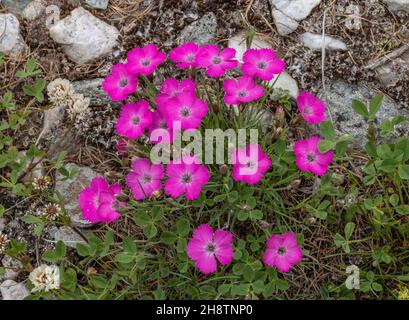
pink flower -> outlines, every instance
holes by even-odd
[[[120,63],[113,66],[110,75],[107,76],[103,82],[102,86],[105,92],[111,97],[112,101],[121,101],[126,99],[130,94],[134,93],[137,87],[138,82],[137,77],[129,72],[127,66],[124,64]]]
[[[181,161],[174,161],[168,164],[166,170],[166,174],[169,178],[165,181],[165,193],[171,197],[176,198],[184,194],[188,200],[194,200],[198,198],[201,192],[202,187],[207,184],[210,178],[210,174],[207,168],[203,165],[198,163],[198,161],[191,161],[192,157],[188,156],[182,158]]]
[[[238,61],[234,59],[236,53],[235,49],[229,48],[224,48],[219,54],[219,48],[215,45],[207,45],[200,48],[198,53],[196,57],[196,66],[202,68],[206,68],[206,74],[211,77],[217,78],[225,74],[225,70],[236,68],[238,64]]]
[[[287,272],[297,263],[301,262],[302,258],[302,251],[297,242],[296,234],[292,232],[287,232],[280,235],[272,235],[267,241],[267,248],[263,258],[265,264],[271,267],[276,267],[279,271],[283,272]]]
[[[171,51],[169,55],[170,59],[177,64],[176,66],[180,68],[194,67],[196,66],[195,61],[197,52],[198,54],[199,46],[195,43],[191,42],[187,42],[179,46]]]
[[[320,141],[320,137],[310,137],[310,138],[303,140],[296,141],[294,147],[294,151],[296,158],[296,164],[299,169],[303,171],[307,171],[318,175],[322,175],[326,173],[328,169],[329,164],[331,164],[333,160],[333,151],[328,151],[325,153],[320,153],[318,149],[318,144]]]
[[[263,87],[255,83],[255,81],[250,77],[244,76],[236,80],[231,79],[225,80],[223,84],[226,94],[224,100],[226,104],[237,104],[249,102],[257,100],[263,96],[265,91],[264,91]]]
[[[161,164],[152,164],[146,159],[141,158],[132,162],[131,166],[132,170],[126,177],[126,182],[127,186],[131,189],[132,193],[136,200],[142,200],[151,197],[154,191],[161,190],[162,186],[161,180],[163,177],[164,172],[163,168]]]
[[[235,151],[233,154],[233,165],[232,178],[236,181],[242,181],[246,182],[251,185],[256,184],[260,181],[265,173],[270,169],[271,161],[258,144],[250,144],[245,147],[237,149]]]
[[[201,124],[201,120],[207,113],[208,109],[208,105],[203,101],[196,97],[193,92],[185,92],[180,94],[174,99],[169,100],[163,107],[164,109],[168,127],[172,129],[173,122],[177,121],[180,122],[181,129],[187,130],[188,129],[194,129],[198,128]]]
[[[214,273],[217,269],[217,260],[224,266],[228,264],[232,261],[234,254],[232,245],[233,237],[230,232],[219,229],[213,233],[213,229],[208,224],[202,224],[194,231],[193,236],[188,243],[187,248],[187,256],[194,261],[196,266],[202,273],[207,274]]]
[[[95,177],[90,183],[89,187],[84,188],[79,195],[79,205],[83,214],[83,218],[91,222],[111,222],[116,220],[121,216],[115,209],[116,204],[122,206],[126,204],[118,202],[115,196],[122,193],[122,189],[120,185],[116,184],[109,186],[105,179],[102,177]]]
[[[275,74],[279,74],[284,70],[285,66],[285,62],[281,60],[276,58],[276,52],[270,49],[265,48],[263,49],[250,49],[245,52],[243,56],[243,63],[242,68],[243,74],[252,77],[257,77],[262,80],[267,81],[272,80]]]
[[[127,65],[129,72],[136,74],[143,74],[147,76],[151,74],[155,71],[156,67],[162,63],[166,60],[166,54],[163,52],[158,50],[157,46],[153,44],[149,44],[141,48],[135,48],[128,52],[127,57]]]
[[[173,99],[183,92],[188,92],[195,93],[195,82],[189,79],[184,79],[179,82],[176,78],[169,78],[164,81],[161,87],[160,94],[158,94],[156,101],[157,105],[161,106],[165,104],[170,100]]]
[[[297,102],[298,108],[305,121],[309,123],[319,123],[327,118],[324,116],[326,110],[325,105],[323,101],[317,98],[310,93],[305,91],[301,92],[297,98]]]
[[[121,110],[120,115],[115,126],[116,130],[118,134],[126,136],[131,139],[135,139],[142,135],[146,127],[150,125],[152,121],[152,114],[149,110],[149,106],[148,102],[144,100],[141,100],[136,103],[129,103],[124,105]]]
[[[168,127],[167,122],[165,117],[165,113],[161,107],[157,107],[159,108],[153,113],[152,119],[152,123],[148,127],[150,141],[154,144],[160,144],[158,143],[167,144],[171,144],[176,139],[176,135],[173,131],[173,127]]]

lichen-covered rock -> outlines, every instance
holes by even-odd
[[[286,71],[283,71],[279,76],[275,76],[269,83],[271,85],[275,84],[274,85],[274,91],[280,90],[281,91],[288,91],[288,93],[292,98],[296,99],[299,93],[299,90],[297,81],[290,76]]]
[[[67,56],[73,61],[79,64],[82,64],[93,61],[113,52],[114,47],[118,45],[119,31],[114,27],[95,17],[89,12],[81,7],[73,10],[70,15],[50,26],[50,34],[54,41],[60,44],[63,48]]]
[[[357,99],[366,103],[377,94],[362,86],[352,85],[340,80],[329,83],[326,89],[326,93],[328,98],[327,109],[331,114],[334,124],[335,130],[340,134],[350,134],[354,139],[353,144],[358,147],[363,147],[367,141],[366,136],[368,126],[365,120],[352,109],[352,99]],[[375,122],[379,124],[386,120],[390,119],[399,115],[403,115],[409,117],[409,112],[386,96],[385,95],[384,101],[377,115]],[[403,125],[396,129],[396,135],[409,135],[409,125]],[[323,96],[323,92],[319,92]]]
[[[101,9],[103,10],[107,9],[109,1],[110,0],[85,0],[86,3],[90,6],[97,9]]]
[[[56,175],[56,179],[55,190],[59,192],[64,200],[64,207],[70,217],[72,222],[75,226],[82,227],[89,227],[94,224],[82,218],[82,214],[78,202],[78,197],[80,192],[83,188],[87,187],[92,179],[97,176],[95,171],[88,167],[82,167],[75,165],[77,164],[69,163],[65,165],[66,169],[71,170],[75,169],[79,171],[77,175],[73,180],[62,180],[63,176],[59,173]]]
[[[35,0],[31,2],[30,2],[25,8],[22,13],[22,17],[27,20],[32,21],[36,19],[43,13],[44,13],[46,8],[42,0]]]
[[[1,261],[1,266],[5,268],[5,272],[3,276],[0,276],[0,281],[7,280],[15,280],[19,274],[23,267],[22,266],[21,262],[7,255],[5,255],[3,259]]]
[[[24,283],[18,283],[13,280],[5,280],[0,286],[0,290],[2,297],[3,300],[23,300],[30,294],[28,290],[25,286]]]
[[[81,80],[73,82],[74,90],[78,93],[90,98],[90,105],[97,105],[118,104],[114,103],[102,88],[103,78],[97,78],[95,79],[89,79]]]
[[[343,41],[327,35],[325,37],[325,41],[322,40],[324,40],[321,34],[314,34],[309,32],[305,32],[307,33],[304,33],[299,36],[299,40],[307,47],[315,51],[319,51],[322,50],[323,43],[325,43],[325,48],[331,50],[347,50],[347,46],[346,45]]]
[[[11,13],[17,16],[21,16],[24,10],[31,0],[0,0],[0,4],[1,4]]]
[[[384,0],[384,1],[388,6],[389,9],[393,11],[402,11],[409,12],[409,0]]]
[[[16,58],[22,55],[26,51],[27,47],[20,33],[20,24],[18,20],[14,15],[10,14],[0,14],[0,35],[1,33],[0,42],[0,51],[7,55],[9,55]]]
[[[54,237],[55,241],[63,241],[65,245],[72,248],[76,248],[77,243],[87,244],[86,243],[82,237],[71,228],[67,227],[68,226],[64,226],[62,227],[61,227],[55,232]]]
[[[190,42],[195,42],[199,44],[207,44],[211,42],[216,36],[217,28],[217,20],[215,15],[213,12],[209,12],[201,18],[184,28],[181,32],[180,36],[178,40],[179,43]]]

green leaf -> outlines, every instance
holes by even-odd
[[[174,244],[174,243],[177,239],[177,237],[175,233],[168,231],[166,231],[162,233],[161,237],[161,241],[165,243],[166,244]]]
[[[62,287],[67,290],[72,291],[74,291],[77,284],[77,276],[76,271],[72,268],[67,268],[62,274]]]
[[[120,253],[115,256],[115,261],[126,264],[127,263],[131,263],[135,258],[135,256],[134,255],[130,255],[125,253]]]
[[[331,121],[327,120],[320,122],[320,131],[325,140],[335,141],[336,139],[336,133],[333,127],[333,125]]]
[[[157,233],[157,229],[155,225],[152,223],[147,225],[146,225],[143,230],[144,233],[146,237],[151,238],[155,237]]]
[[[81,243],[77,243],[76,248],[78,255],[84,257],[90,256],[89,247],[86,245]]]
[[[336,142],[335,141],[327,140],[321,140],[318,145],[318,148],[321,153],[324,153],[332,149],[336,146]]]
[[[42,258],[44,260],[48,262],[57,262],[63,260],[65,257],[66,252],[66,248],[65,244],[61,241],[58,241],[56,245],[55,250],[48,250],[43,253]]]
[[[248,218],[248,212],[244,211],[239,211],[237,215],[237,219],[240,221],[246,221]]]
[[[123,240],[122,245],[123,249],[126,253],[135,254],[136,254],[137,248],[137,247],[133,239],[131,238],[125,237]]]
[[[343,236],[338,233],[336,233],[334,237],[334,242],[337,247],[341,247],[346,241],[346,240]]]
[[[353,99],[352,102],[352,106],[355,111],[362,116],[367,119],[369,118],[369,113],[367,108],[365,104],[358,100]]]
[[[402,215],[408,215],[409,213],[409,205],[403,205],[395,207],[396,212],[397,212]]]
[[[181,218],[177,220],[176,225],[177,230],[179,234],[179,235],[183,237],[188,235],[189,234],[191,229],[189,220],[188,220],[184,218]]]
[[[401,179],[405,180],[409,180],[409,165],[402,165],[400,166],[399,167],[398,172]]]
[[[352,235],[353,232],[355,228],[355,223],[353,222],[348,222],[345,227],[344,233],[345,231],[345,236],[346,240],[349,240]]]
[[[249,214],[250,218],[254,220],[261,220],[263,217],[263,212],[260,210],[251,210]]]
[[[27,85],[23,87],[23,90],[27,95],[32,96],[36,98],[39,103],[40,101],[40,103],[44,101],[44,97],[43,93],[44,87],[45,89],[46,81],[43,79],[39,79],[32,85]]]
[[[32,224],[43,223],[43,220],[39,217],[31,215],[26,215],[24,216],[20,219],[24,222]]]
[[[141,226],[148,225],[151,221],[151,219],[147,213],[148,212],[142,211],[137,211],[134,216],[134,220],[137,225],[143,225]]]
[[[370,120],[374,120],[377,112],[378,112],[382,104],[384,96],[382,95],[376,95],[371,101],[369,107]]]

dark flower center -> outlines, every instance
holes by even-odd
[[[150,65],[151,62],[150,59],[145,59],[141,61],[141,65],[145,67]]]
[[[281,256],[286,254],[286,248],[284,247],[279,247],[277,251],[280,256],[281,254]]]
[[[254,168],[256,164],[255,162],[251,161],[249,161],[246,166],[249,168]]]
[[[308,115],[311,115],[313,113],[311,108],[309,107],[305,107],[304,109],[304,113]]]
[[[216,247],[214,243],[208,243],[206,247],[206,251],[210,253],[214,253],[216,251]]]
[[[314,162],[316,159],[316,155],[313,153],[308,153],[307,156],[307,160],[310,162]]]
[[[192,182],[192,177],[189,173],[185,173],[184,175],[183,173],[182,180],[182,181],[184,184],[188,184]]]
[[[125,79],[121,79],[119,83],[119,85],[122,89],[123,88],[128,85],[128,79],[124,78]]]
[[[222,61],[222,59],[221,58],[217,56],[218,57],[214,57],[212,61],[214,65],[215,63],[216,65],[221,63]]]
[[[247,96],[247,94],[248,94],[246,90],[242,90],[238,92],[238,96],[242,98]]]
[[[260,69],[265,69],[267,67],[267,63],[265,61],[261,61],[257,63],[257,67]]]
[[[191,110],[189,108],[185,107],[181,109],[180,113],[182,117],[187,117],[191,114]]]
[[[138,125],[140,122],[140,118],[137,116],[132,119],[132,122],[134,125]]]
[[[167,125],[165,120],[162,120],[159,125],[160,128],[163,129],[167,129]]]
[[[143,184],[144,183],[146,184],[151,182],[152,180],[152,176],[149,174],[144,174],[142,177]]]
[[[194,54],[190,54],[186,56],[186,61],[189,62],[193,62],[195,59],[195,55]]]

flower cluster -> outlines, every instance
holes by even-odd
[[[109,185],[103,177],[96,177],[90,181],[90,185],[82,190],[79,195],[79,205],[85,219],[91,222],[111,222],[117,220],[120,216],[117,206],[124,206],[126,203],[120,202],[115,198],[122,193],[122,187],[118,184]]]
[[[32,292],[44,291],[47,292],[51,290],[58,289],[60,288],[60,272],[58,266],[54,265],[50,266],[43,264],[32,271],[29,276],[29,279],[33,285]]]
[[[44,217],[48,220],[52,221],[56,220],[61,213],[61,209],[59,205],[57,204],[52,203],[48,203],[43,209],[41,213],[43,217]]]
[[[319,137],[315,136],[302,140],[295,141],[294,150],[296,161],[296,165],[300,170],[310,172],[314,174],[321,175],[325,174],[328,170],[328,166],[332,163],[334,155],[332,150],[322,153],[318,150],[318,145],[320,141]],[[326,119],[325,114],[326,110],[324,102],[307,92],[301,92],[297,98],[297,104],[300,112],[305,121],[311,124],[318,123]]]
[[[223,79],[224,101],[226,105],[242,105],[259,100],[266,94],[265,88],[268,82],[285,69],[285,63],[277,57],[276,51],[269,49],[249,49],[244,53],[243,62],[240,67],[234,49],[230,48],[221,49],[215,45],[200,45],[190,42],[181,45],[170,52],[169,57],[179,68],[188,69],[187,78],[178,79],[170,78],[164,79],[158,91],[154,88],[149,78],[168,57],[152,43],[141,48],[135,48],[128,52],[126,61],[116,64],[103,83],[103,88],[113,101],[125,101],[115,126],[116,131],[121,137],[118,142],[117,149],[121,154],[127,154],[129,143],[147,133],[151,144],[167,144],[171,152],[175,137],[183,131],[198,129],[201,125],[209,110],[207,103],[200,98],[200,91],[193,78],[200,71],[212,78],[219,78],[228,74],[231,69],[237,69],[242,75],[236,79]],[[173,198],[185,196],[188,201],[198,199],[203,187],[210,181],[210,172],[196,157],[188,154],[177,158],[173,152],[173,159],[165,166],[140,157],[132,161],[131,170],[126,177],[125,181],[134,198],[139,201],[151,198],[156,198],[163,193]],[[208,274],[216,271],[218,261],[223,267],[232,261],[234,254],[232,233],[221,229],[214,231],[208,224],[202,224],[194,232],[187,246],[187,254],[201,272]],[[117,200],[117,196],[123,192],[119,185],[109,185],[101,176],[92,180],[89,186],[81,191],[79,201],[84,218],[93,222],[107,222],[114,221],[120,217],[118,209],[123,204]],[[259,144],[250,144],[233,150],[232,158],[233,164],[231,176],[233,180],[251,185],[259,183],[268,171],[272,163],[269,157]],[[302,260],[302,252],[294,233],[289,232],[279,235],[273,234],[267,241],[263,261],[267,266],[275,267],[282,272],[288,272],[293,266]],[[294,148],[296,164],[301,170],[323,175],[333,159],[332,151],[322,154],[318,150],[319,137],[296,141]],[[315,124],[325,120],[325,104],[308,92],[302,92],[297,99],[298,108],[305,121]],[[125,100],[136,92],[139,99]],[[138,91],[139,84],[145,85],[148,89]]]

